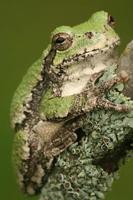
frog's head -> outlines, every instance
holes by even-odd
[[[51,36],[51,47],[49,48],[53,48],[56,49],[56,54],[52,64],[55,66],[70,66],[71,64],[85,60],[87,58],[92,57],[98,54],[103,54],[101,55],[107,54],[111,52],[114,52],[114,48],[119,44],[119,37],[116,33],[112,27],[113,27],[114,21],[112,17],[106,12],[102,11],[99,11],[92,15],[90,19],[88,21],[76,26],[72,27],[66,26],[62,26],[55,29]]]

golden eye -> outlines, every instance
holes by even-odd
[[[68,33],[62,33],[64,32],[60,33],[57,33],[57,34],[53,36],[52,40],[52,44],[54,48],[60,51],[63,51],[68,49],[72,44],[73,39],[72,38]]]
[[[108,15],[108,23],[110,26],[114,26],[115,25],[115,21],[113,17],[110,15]]]

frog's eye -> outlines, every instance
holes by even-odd
[[[67,33],[59,33],[55,35],[54,35],[52,39],[52,43],[54,48],[60,51],[63,51],[68,49],[72,44],[72,37]]]
[[[114,18],[110,15],[108,15],[108,23],[110,26],[114,26],[115,22]]]

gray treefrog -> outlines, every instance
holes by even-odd
[[[123,111],[127,110],[127,106],[115,104],[104,98],[104,94],[105,90],[109,90],[115,83],[125,81],[123,76],[116,77],[99,86],[95,85],[97,81],[107,67],[116,64],[115,52],[116,46],[118,46],[120,41],[119,37],[114,30],[112,26],[114,23],[113,18],[107,13],[103,11],[100,11],[93,14],[89,20],[79,25],[73,27],[65,26],[58,27],[52,32],[49,45],[44,52],[41,58],[34,63],[29,69],[15,93],[11,107],[11,124],[16,133],[15,138],[13,154],[16,168],[19,185],[23,191],[29,194],[36,194],[47,181],[56,160],[56,157],[68,147],[77,140],[78,136],[77,130],[82,127],[83,119],[86,113],[96,108],[114,109],[119,111]]]

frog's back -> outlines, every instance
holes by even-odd
[[[30,101],[32,97],[32,92],[31,92],[33,88],[37,83],[39,78],[40,78],[40,73],[42,66],[42,61],[40,57],[32,66],[31,66],[26,74],[22,80],[21,84],[18,87],[14,95],[13,100],[11,106],[11,117],[12,121],[11,121],[13,129],[16,123],[21,123],[25,117],[24,113],[25,111],[25,107],[28,101]]]

